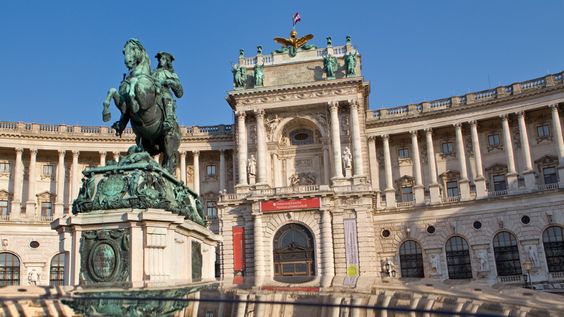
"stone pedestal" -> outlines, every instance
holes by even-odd
[[[345,178],[351,178],[352,176],[352,171],[351,167],[346,167],[345,170]]]
[[[430,204],[433,205],[439,204],[441,203],[440,188],[438,184],[436,182],[435,184],[431,184],[429,185],[430,199]]]
[[[77,214],[56,219],[50,226],[60,234],[60,251],[68,254],[67,276],[69,285],[85,287],[119,287],[126,288],[182,285],[202,281],[214,281],[215,248],[220,241],[219,237],[206,228],[176,214],[160,209],[119,209]]]
[[[424,186],[422,185],[418,185],[414,186],[415,197],[415,201],[416,205],[423,205],[425,204],[424,191]]]
[[[462,179],[458,181],[460,193],[460,200],[463,201],[467,201],[471,200],[470,192],[469,181],[466,179]]]
[[[483,199],[488,197],[485,180],[486,179],[482,176],[481,176],[474,179],[474,182],[476,190],[476,199]]]
[[[526,189],[529,191],[537,190],[536,189],[536,183],[535,174],[533,170],[529,170],[524,172],[523,173],[525,184]]]
[[[512,193],[517,191],[518,189],[518,174],[516,173],[508,173],[507,175],[506,173],[506,178],[508,193]]]

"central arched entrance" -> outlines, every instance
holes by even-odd
[[[311,232],[304,226],[297,224],[287,224],[280,228],[275,234],[273,244],[274,274],[274,279],[278,281],[291,282],[299,283],[314,279],[315,275],[314,241]]]

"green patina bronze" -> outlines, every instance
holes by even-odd
[[[136,146],[131,146],[127,155],[117,163],[110,161],[109,165],[85,169],[83,172],[84,176],[82,186],[76,199],[73,204],[72,214],[128,208],[144,209],[148,208],[165,209],[201,225],[205,226],[206,222],[202,205],[196,194],[157,163],[148,152],[142,151]]]
[[[102,287],[106,286],[117,287],[129,287],[130,267],[129,257],[130,233],[128,229],[112,229],[110,230],[100,230],[86,231],[82,232],[80,247],[81,262],[80,273],[80,284],[85,287]]]
[[[200,243],[196,241],[192,241],[191,244],[192,252],[191,256],[192,274],[192,281],[200,281],[202,277],[202,270],[203,258],[201,250],[201,245]]]
[[[246,69],[246,68],[238,64],[234,64],[232,68],[233,78],[233,83],[235,88],[245,88],[247,80]]]
[[[327,76],[327,79],[335,79],[335,74],[338,67],[338,65],[337,58],[328,54],[327,55],[323,57],[324,70]]]
[[[264,65],[262,64],[256,64],[254,70],[255,86],[258,87],[263,86],[264,74]]]
[[[355,76],[356,74],[356,59],[357,53],[347,52],[344,57],[345,61],[346,76],[348,77]]]
[[[118,90],[111,88],[104,102],[103,118],[104,122],[111,121],[110,103],[112,99],[121,113],[120,119],[113,124],[112,128],[116,130],[116,135],[121,136],[129,121],[136,136],[136,145],[151,155],[163,154],[163,165],[171,174],[175,171],[179,154],[178,150],[181,138],[180,129],[176,120],[174,95],[178,98],[182,97],[183,91],[179,78],[172,68],[172,62],[174,58],[170,53],[159,52],[156,56],[160,64],[155,71],[151,70],[149,57],[143,45],[136,39],[131,39],[126,42],[123,52],[128,71],[121,83]]]
[[[111,316],[130,317],[153,316],[176,316],[176,313],[192,304],[193,293],[199,291],[204,286],[196,286],[173,289],[151,290],[119,291],[113,290],[90,292],[91,291],[75,293],[71,299],[63,299],[62,302],[70,307],[76,312],[88,316]]]

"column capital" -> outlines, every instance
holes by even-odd
[[[220,154],[224,154],[226,150],[227,149],[221,148],[218,150],[220,153]]]
[[[58,152],[59,156],[64,156],[66,154],[66,150],[63,150],[59,149]]]
[[[462,125],[462,123],[458,122],[456,123],[454,123],[453,126],[457,129],[461,129]]]
[[[359,108],[359,104],[358,99],[349,99],[348,102],[351,108],[355,109],[355,110]]]
[[[501,114],[500,113],[499,118],[501,118],[502,121],[507,121],[508,119],[508,114],[504,113],[506,114]]]
[[[385,140],[389,140],[389,135],[388,134],[384,134],[380,136],[383,138],[381,139]]]
[[[38,152],[38,149],[34,148],[30,148],[29,150],[31,155],[34,156],[36,156]]]
[[[417,136],[417,132],[419,131],[416,130],[410,130],[409,132],[413,138],[415,136],[416,137]]]
[[[373,141],[375,141],[377,138],[378,137],[374,135],[370,135],[369,137],[368,135],[368,140]]]
[[[468,123],[469,124],[472,126],[477,126],[477,120],[469,120]]]
[[[244,111],[236,111],[235,113],[238,118],[245,118],[246,116],[246,112]]]
[[[78,157],[80,153],[80,151],[78,150],[72,150],[72,152],[73,156],[74,156]],[[113,152],[116,153],[120,153],[118,152]]]
[[[338,111],[339,103],[338,101],[331,101],[328,103],[329,109],[332,112],[336,112]]]
[[[186,156],[187,152],[185,151],[179,151],[179,154],[182,156]]]
[[[521,118],[523,117],[524,119],[525,111],[523,110],[519,111],[516,111],[515,114],[516,115],[520,118]]]
[[[192,154],[195,156],[199,156],[200,152],[199,150],[194,150],[196,151],[192,151]]]
[[[262,109],[257,109],[255,110],[254,111],[255,115],[257,119],[259,118],[263,119],[265,115],[265,111]]]
[[[548,105],[549,109],[550,107],[552,111],[558,111],[559,109],[559,105],[557,104],[552,104]]]
[[[23,148],[21,147],[16,147],[15,150],[17,154],[19,154],[23,153]]]
[[[426,128],[423,130],[427,133],[425,134],[432,134],[433,130],[432,132],[433,129],[431,128]]]

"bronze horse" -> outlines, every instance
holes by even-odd
[[[104,102],[103,121],[107,122],[111,120],[111,114],[109,108],[111,99],[122,114],[120,118],[111,127],[116,130],[116,135],[121,136],[129,121],[132,129],[136,136],[136,143],[140,151],[146,151],[152,156],[163,153],[162,165],[173,175],[175,174],[178,156],[178,150],[181,138],[180,129],[175,121],[171,128],[164,126],[165,118],[165,103],[170,102],[170,94],[165,86],[154,77],[151,69],[149,57],[143,45],[136,39],[131,39],[126,42],[123,52],[125,64],[129,70],[128,74],[124,74],[124,78],[120,84],[119,89],[111,88]],[[172,89],[178,99],[183,93],[179,82],[180,89]]]

